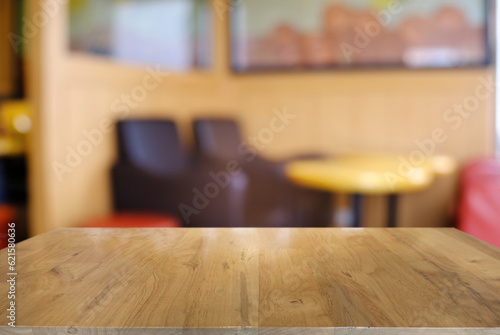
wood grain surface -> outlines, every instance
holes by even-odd
[[[17,244],[16,328],[7,327],[6,315],[8,286],[5,280],[0,283],[1,334],[144,334],[213,334],[418,334],[500,334],[500,250],[454,229],[440,228],[347,229],[333,228],[249,228],[91,229],[65,228],[51,231]],[[0,272],[7,276],[7,253],[5,249],[0,252]]]

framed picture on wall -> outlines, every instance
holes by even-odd
[[[271,69],[286,69],[380,67],[441,68],[479,66],[489,63],[487,30],[488,20],[487,0],[280,0],[237,0],[232,8],[230,18],[231,56],[232,68],[237,72]]]

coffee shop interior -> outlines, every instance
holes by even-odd
[[[500,161],[497,157],[496,99],[496,19],[494,1],[479,0],[361,0],[144,0],[1,0],[0,5],[0,203],[1,247],[7,246],[7,223],[16,222],[16,242],[63,227],[454,227],[500,248]]]

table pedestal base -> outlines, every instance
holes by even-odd
[[[353,213],[353,227],[362,227],[362,216],[364,199],[365,195],[359,194],[355,194],[351,196],[351,205]],[[398,194],[389,194],[387,197],[387,227],[397,227],[397,212]]]

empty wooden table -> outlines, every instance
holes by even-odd
[[[307,334],[500,334],[500,250],[454,229],[406,228],[381,228],[363,229],[341,228],[154,228],[147,229],[67,228],[52,231],[19,243],[16,248],[16,328],[7,327],[8,285],[4,279],[1,284],[1,334]],[[4,275],[10,271],[7,265],[7,249],[0,251],[1,270]]]

